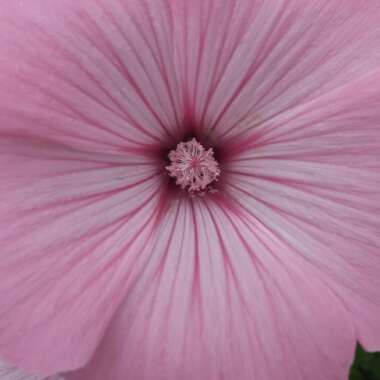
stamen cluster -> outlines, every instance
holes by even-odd
[[[171,151],[168,156],[171,162],[166,168],[170,176],[176,179],[176,184],[191,194],[204,193],[208,191],[212,192],[216,190],[209,186],[215,181],[217,181],[220,174],[220,169],[218,163],[214,157],[214,152],[212,148],[206,149],[194,138],[191,140],[186,142],[182,142],[177,145],[176,149]]]

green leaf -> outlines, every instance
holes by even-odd
[[[355,359],[351,369],[350,380],[380,380],[380,352],[374,353],[369,353],[365,351],[358,345],[357,347]]]

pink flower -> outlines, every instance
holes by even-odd
[[[42,377],[64,372],[66,380],[346,380],[357,339],[369,350],[380,350],[380,4],[372,0],[2,0],[0,14],[0,354],[6,361]]]

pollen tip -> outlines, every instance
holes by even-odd
[[[206,149],[194,138],[188,141],[179,143],[175,150],[170,151],[168,156],[171,164],[165,168],[168,172],[170,177],[175,178],[176,182],[183,190],[187,190],[192,195],[203,195],[207,192],[214,193],[217,191],[212,188],[211,184],[217,181],[221,172],[218,163],[214,157],[214,152],[212,148]]]

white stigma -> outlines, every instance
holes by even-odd
[[[192,140],[179,143],[176,148],[169,153],[170,165],[165,168],[169,171],[169,176],[176,179],[176,184],[180,186],[182,189],[186,189],[189,193],[194,194],[198,193],[203,194],[207,191],[214,191],[210,186],[212,182],[217,181],[220,174],[220,171],[218,163],[215,159],[213,149],[211,148],[207,150],[194,138]]]

